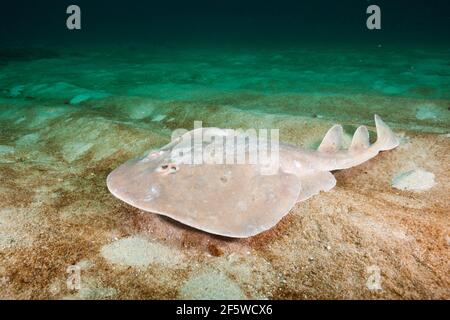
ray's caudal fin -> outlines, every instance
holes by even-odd
[[[384,151],[393,149],[399,145],[398,139],[386,123],[377,115],[375,115],[375,121],[377,133],[377,141],[372,146],[378,151]],[[341,149],[342,145],[343,129],[341,125],[334,125],[327,133],[324,138],[318,149],[318,151],[326,153],[332,153],[337,152]],[[370,147],[368,130],[365,126],[361,126],[355,131],[349,151],[352,152],[362,152]]]
[[[375,144],[375,146],[379,149],[377,150],[383,151],[390,150],[395,148],[399,145],[399,141],[398,139],[386,123],[377,115],[375,115],[375,120],[377,132],[377,140]]]

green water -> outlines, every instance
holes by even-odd
[[[426,48],[428,50],[388,48],[376,46],[357,49],[324,47],[292,48],[280,50],[260,49],[165,49],[157,48],[68,50],[11,49],[0,63],[0,119],[4,126],[29,126],[34,108],[39,107],[38,121],[58,118],[74,112],[93,112],[97,115],[153,126],[172,128],[185,125],[186,120],[207,120],[211,125],[232,126],[207,114],[221,108],[269,114],[291,115],[348,122],[370,123],[374,113],[378,113],[388,121],[400,127],[433,132],[446,132],[449,126],[450,76],[450,50]],[[51,113],[42,109],[52,107]]]

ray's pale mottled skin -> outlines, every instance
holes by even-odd
[[[341,141],[344,129],[339,125],[333,126],[326,135],[317,151],[303,150],[289,145],[279,145],[279,168],[275,174],[263,175],[259,164],[186,164],[174,162],[172,156],[175,148],[180,148],[181,143],[175,141],[144,158],[129,161],[112,172],[107,179],[108,188],[113,195],[125,202],[142,210],[167,216],[192,227],[211,233],[230,237],[241,238],[254,236],[275,226],[292,208],[297,202],[306,200],[322,191],[329,191],[335,187],[336,181],[331,171],[349,168],[360,164],[374,157],[381,151],[391,150],[399,145],[398,140],[392,130],[376,115],[377,140],[373,145],[369,145],[369,136],[367,128],[362,126],[356,130],[350,148],[346,150],[341,150]],[[203,128],[202,130],[210,130],[220,134],[221,130],[216,128]],[[193,136],[193,131],[185,134]]]

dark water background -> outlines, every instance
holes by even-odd
[[[3,46],[92,45],[122,45],[126,44],[167,45],[200,45],[204,44],[225,45],[244,45],[261,44],[272,46],[283,44],[301,45],[307,43],[317,43],[325,45],[332,43],[340,43],[350,46],[364,44],[388,44],[418,46],[427,44],[443,46],[450,44],[450,1],[444,0],[411,1],[401,0],[378,1],[352,0],[331,1],[327,0],[286,0],[246,1],[228,0],[154,1],[132,0],[123,1],[91,0],[16,0],[2,2],[0,6],[0,42]],[[65,11],[69,4],[78,4],[82,11],[82,31],[68,31],[65,25],[67,15]],[[366,28],[366,8],[372,4],[380,5],[382,13],[382,30],[370,31]]]
[[[375,112],[395,123],[410,128],[440,132],[449,127],[450,65],[450,0],[409,1],[403,0],[376,1],[356,0],[295,0],[239,1],[235,0],[147,1],[139,0],[117,1],[95,0],[17,0],[2,2],[0,6],[0,117],[10,121],[6,114],[28,104],[36,110],[42,104],[60,107],[62,114],[72,111],[67,105],[94,108],[110,115],[132,119],[135,124],[146,121],[161,128],[184,127],[194,119],[204,118],[219,108],[285,115],[285,114],[370,124]],[[68,30],[66,8],[73,3],[81,7],[82,30]],[[375,4],[381,8],[381,30],[367,30],[367,6]],[[234,125],[215,117],[213,126]],[[47,112],[40,110],[35,114],[40,117]],[[113,113],[111,104],[119,107]],[[26,122],[18,122],[20,129]],[[175,110],[172,117],[168,109]]]

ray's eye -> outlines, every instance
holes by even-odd
[[[172,174],[177,172],[179,169],[179,167],[175,164],[164,164],[159,167],[158,167],[156,171],[161,173],[164,175]]]
[[[156,172],[162,173],[164,174],[165,172],[166,174],[169,168],[169,165],[167,164],[162,164],[164,165],[159,165],[161,166],[157,167]]]

